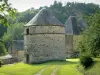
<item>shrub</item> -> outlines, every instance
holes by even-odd
[[[80,63],[85,67],[83,68],[87,68],[91,66],[93,62],[93,59],[91,57],[87,56],[81,56],[80,59]]]
[[[0,56],[7,54],[7,51],[4,43],[2,42],[0,42],[0,48],[1,52],[0,50]]]
[[[0,67],[2,67],[3,63],[1,59],[0,62]]]

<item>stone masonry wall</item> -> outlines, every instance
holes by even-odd
[[[65,32],[65,30],[63,26],[31,26],[29,27],[25,27],[24,35],[25,33],[26,35],[26,29],[29,29],[29,33],[31,34],[44,33],[59,33],[64,34]]]
[[[25,50],[27,51],[25,51],[28,55],[29,53],[29,62],[32,63],[37,63],[50,60],[65,60],[66,56],[65,41],[65,34],[63,34],[64,32],[64,27],[57,26],[53,27],[55,26],[52,27],[52,26],[47,27],[49,26],[44,26],[44,29],[42,26],[41,30],[39,29],[41,26],[39,27],[38,25],[35,29],[34,27],[34,25],[32,29],[32,27],[29,27],[30,33],[30,35],[25,35],[24,37],[25,43],[24,41],[25,45]],[[61,34],[58,34],[59,33]]]
[[[67,57],[71,57],[73,54],[73,35],[65,35],[65,40],[66,38],[65,42],[66,48],[66,53]]]

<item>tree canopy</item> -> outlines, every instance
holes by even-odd
[[[97,57],[95,56],[100,56],[100,45],[99,47],[100,43],[100,13],[95,13],[97,14],[94,14],[90,16],[87,18],[88,22],[88,27],[83,33],[83,37],[80,42],[79,44],[79,48],[81,51],[81,53],[87,55],[85,54],[92,56],[90,55]]]
[[[15,17],[15,15],[14,15],[16,11],[16,9],[11,7],[11,4],[8,3],[8,0],[0,0],[0,23],[6,25],[8,25],[7,17],[8,15],[12,17]]]
[[[16,9],[11,7],[11,4],[8,3],[8,0],[0,0],[0,56],[3,52],[3,54],[6,54],[6,49],[5,44],[1,37],[3,37],[5,31],[6,32],[7,31],[7,27],[3,27],[6,26],[10,25],[8,24],[8,20],[7,17],[10,16],[8,17],[13,17],[14,19],[15,15]]]
[[[86,3],[71,2],[68,2],[64,4],[61,2],[53,1],[55,2],[51,5],[49,6],[51,7],[44,6],[44,7],[49,9],[53,12],[53,16],[54,14],[56,18],[60,20],[63,24],[65,23],[69,16],[73,16],[82,17],[85,15],[90,15],[100,10],[99,5],[91,3],[86,4]],[[43,7],[42,6],[38,9],[31,8],[23,12],[18,12],[16,15],[16,20],[9,19],[10,24],[11,23],[20,22],[27,22],[39,12],[39,9],[40,11]]]

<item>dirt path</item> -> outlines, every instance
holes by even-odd
[[[42,75],[43,71],[47,68],[49,67],[47,66],[45,67],[38,72],[38,73],[32,75]]]
[[[52,75],[56,75],[56,73],[60,68],[62,65],[60,65],[56,67],[51,74]]]
[[[39,73],[33,74],[36,75],[42,75],[42,74],[45,69],[43,69],[38,72]]]

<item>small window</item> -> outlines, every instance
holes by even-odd
[[[29,29],[26,29],[26,33],[28,36],[29,33]]]

